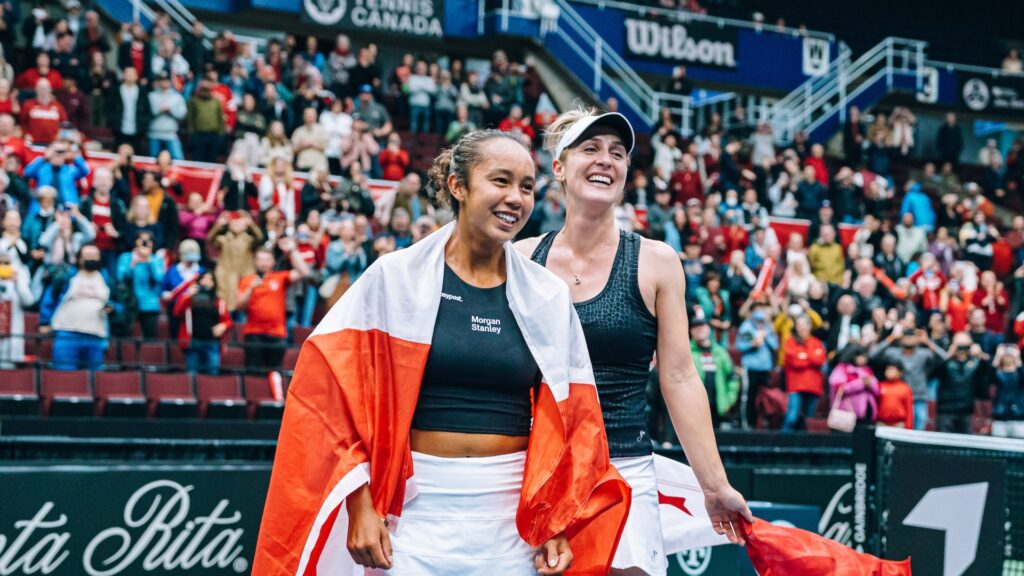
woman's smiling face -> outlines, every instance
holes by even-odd
[[[611,206],[615,204],[624,189],[628,165],[628,152],[621,136],[614,129],[604,126],[597,126],[584,133],[577,144],[567,150],[563,155],[564,160],[556,159],[553,164],[556,177],[564,181],[567,197],[577,200],[605,204]]]
[[[535,166],[532,157],[524,147],[511,139],[495,138],[483,143],[483,152],[481,160],[471,168],[467,183],[460,183],[455,175],[449,176],[449,185],[459,203],[459,221],[464,219],[470,233],[499,245],[512,240],[525,225],[534,207]]]

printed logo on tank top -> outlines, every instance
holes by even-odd
[[[475,315],[471,315],[471,329],[475,332],[492,333],[498,335],[501,333],[501,323],[500,319],[484,318]]]
[[[441,292],[441,298],[446,300],[458,302],[463,302],[462,296],[457,295],[453,295]]]

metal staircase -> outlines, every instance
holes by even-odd
[[[659,91],[652,87],[629,66],[618,53],[608,47],[604,40],[566,0],[552,0],[559,12],[556,26],[542,27],[542,41],[545,47],[601,101],[614,97],[620,102],[620,110],[635,124],[649,129],[656,124],[662,107],[669,107],[674,117],[681,119],[680,129],[684,136],[690,136],[698,131],[714,112],[720,114],[725,122],[731,117],[735,107],[741,105],[751,111],[761,111],[760,117],[771,107],[773,99],[761,96],[742,96],[730,93],[717,95],[706,100]]]
[[[197,18],[178,0],[97,0],[96,4],[106,11],[115,20],[123,22],[135,20],[148,24],[153,22],[156,16],[156,12],[151,4],[171,17],[172,21],[185,32],[190,31]],[[253,44],[258,50],[266,43],[264,38],[233,33],[235,37],[240,42]],[[216,37],[217,32],[204,25],[201,27],[206,48],[212,47],[212,39]]]
[[[889,37],[855,60],[850,61],[850,50],[844,45],[824,75],[809,79],[771,107],[767,114],[778,140],[789,142],[798,131],[805,131],[812,141],[823,141],[835,133],[845,119],[847,110],[852,106],[866,108],[894,90],[921,90],[924,80],[926,42],[894,37]]]

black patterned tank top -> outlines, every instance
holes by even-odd
[[[612,458],[651,455],[652,447],[646,424],[647,401],[646,393],[650,364],[657,344],[657,321],[644,304],[639,285],[638,272],[641,237],[635,233],[620,231],[619,242],[607,284],[596,297],[575,304],[584,332],[594,371]],[[556,233],[549,233],[542,238],[531,258],[544,266]]]

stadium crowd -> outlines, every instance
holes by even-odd
[[[453,217],[433,204],[421,180],[430,156],[474,127],[496,126],[532,143],[539,176],[536,208],[524,236],[557,231],[564,222],[565,204],[550,173],[551,156],[538,145],[553,110],[535,67],[495,52],[486,71],[454,56],[430,60],[407,54],[385,74],[375,44],[356,47],[344,34],[323,50],[315,38],[271,40],[260,52],[223,31],[207,50],[200,27],[178,31],[162,13],[148,30],[136,22],[109,36],[96,14],[69,0],[59,18],[40,5],[25,15],[5,10],[0,43],[11,61],[0,61],[0,215],[0,335],[0,368],[24,362],[25,314],[38,311],[40,332],[53,337],[52,363],[57,369],[100,368],[113,338],[156,339],[165,321],[191,371],[218,372],[223,342],[241,337],[248,371],[278,371],[299,327],[311,327],[377,257],[409,246]],[[753,122],[738,108],[726,129],[716,116],[693,138],[684,140],[668,110],[635,160],[617,218],[623,228],[672,245],[679,254],[686,274],[693,351],[718,425],[798,430],[821,421],[831,406],[853,413],[858,421],[912,428],[1024,436],[1024,392],[1019,343],[1024,335],[1024,216],[1008,217],[1005,201],[1020,194],[1024,171],[1019,141],[1003,154],[994,141],[980,151],[969,182],[962,180],[963,130],[952,113],[938,137],[939,158],[915,158],[915,115],[906,108],[872,112],[870,125],[852,108],[836,155],[800,134],[793,142],[777,142],[769,123]],[[187,189],[178,162],[223,162],[223,177],[213,191]],[[676,442],[653,383],[650,396],[652,432],[659,442]],[[104,146],[117,154],[113,164],[90,168],[89,154]],[[396,181],[394,189],[374,198],[370,179]],[[142,153],[157,158],[153,169],[138,167]]]

